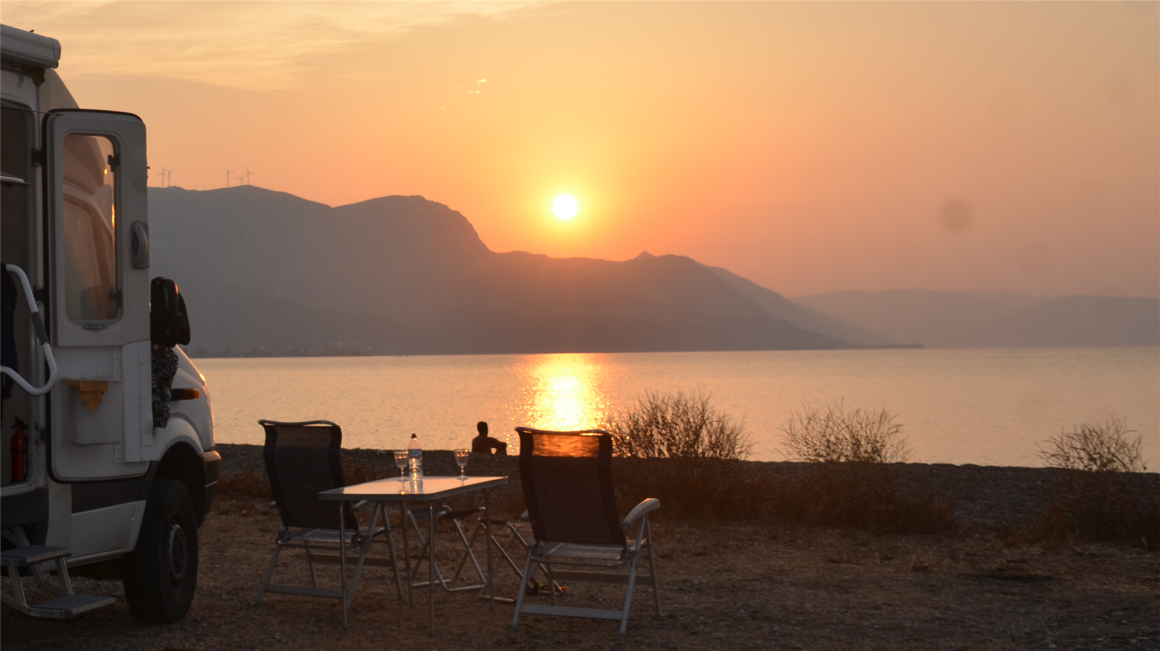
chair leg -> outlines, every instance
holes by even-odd
[[[360,548],[359,554],[351,581],[344,597],[345,602],[344,607],[348,609],[352,600],[368,554],[373,541],[372,533],[377,525],[379,513],[377,508],[373,513]]]
[[[412,516],[410,517],[420,544],[422,551],[413,568],[411,568],[408,579],[413,587],[416,587],[428,584],[415,584],[415,578],[417,577],[420,566],[426,560],[430,564],[438,583],[442,586],[444,590],[447,590],[447,583],[440,570],[437,563],[433,562],[429,557],[430,546],[426,538],[423,534],[418,524],[417,519]],[[429,524],[433,530],[433,523],[429,523]]]
[[[533,549],[529,545],[526,555],[526,559],[521,577],[520,587],[518,591],[513,618],[511,626],[513,630],[518,631],[519,623],[519,618],[525,594],[525,587],[531,575],[533,553]]]
[[[344,595],[345,607],[349,609],[349,606],[353,599],[356,587],[364,567],[366,557],[372,540],[368,537],[360,545],[359,555],[354,568],[352,577],[346,588],[346,594]]]
[[[456,521],[456,525],[466,548],[465,553],[461,556],[451,580],[456,582],[461,577],[463,570],[466,565],[468,558],[468,553],[471,549],[471,545],[475,542],[476,537],[474,534],[470,541],[467,540],[465,534],[463,534],[461,525]]]
[[[521,570],[514,560],[509,552],[512,545],[518,541],[519,545],[526,551],[529,545],[527,541],[519,532],[516,526],[509,522],[504,522],[502,526],[510,531],[507,540],[502,546],[493,534],[492,539],[494,543],[504,560],[517,576],[521,574]],[[546,584],[555,589],[562,587],[557,583],[551,580],[546,566],[542,563],[536,563],[531,576],[527,580],[534,578],[536,571],[542,572],[546,579]],[[486,528],[483,522],[478,522],[480,528]]]
[[[305,550],[313,587],[317,588],[318,584],[317,575],[312,556],[309,541],[304,541]]]
[[[454,521],[455,528],[460,539],[464,546],[464,553],[456,572],[451,581],[458,581],[466,561],[470,560],[477,574],[481,583],[486,587],[487,579],[473,552],[471,545],[466,536],[459,521]]]
[[[264,580],[255,605],[262,605],[266,589],[269,584],[276,566],[276,563],[281,551],[282,546],[281,535],[276,543],[276,548],[272,556],[265,575]]]
[[[652,583],[653,594],[655,610],[658,616],[662,615],[661,601],[659,593],[659,580],[657,572],[656,554],[651,535],[651,527],[648,522],[646,515],[645,532],[647,536],[646,540],[648,544],[649,558],[649,573]]]
[[[495,562],[490,578],[485,579],[479,593],[482,598],[491,598],[490,590],[495,574],[500,570],[500,560],[509,566],[516,577],[520,576],[521,568],[514,560],[509,552],[509,548],[518,539],[526,550],[527,544],[510,522],[493,522],[493,524],[509,530],[508,540],[502,545],[495,534],[490,535],[490,541],[500,556]],[[468,545],[473,548],[481,530],[488,532],[487,524],[482,520],[477,522]],[[515,603],[513,598],[496,596],[494,600],[509,603]],[[466,562],[466,558],[462,558],[460,564],[460,570]],[[485,540],[489,534],[485,534]]]
[[[430,545],[418,523],[417,519],[412,517],[412,524],[420,542],[423,546],[423,551],[410,573],[409,579],[416,588],[428,584],[424,583],[414,583],[421,565],[424,560],[430,563],[438,585],[446,592],[452,592],[475,588],[477,586],[465,586],[453,587],[454,583],[459,580],[466,562],[470,560],[480,582],[479,587],[487,588],[487,579],[471,549],[470,544],[458,520],[451,520],[464,547],[464,554],[454,575],[450,578],[444,575],[437,561],[430,559]],[[433,523],[429,522],[428,527],[433,530]]]
[[[526,550],[527,544],[514,529],[510,522],[505,522],[502,526],[510,530],[509,536],[507,542],[501,545],[494,535],[491,536],[495,547],[503,559],[512,570],[517,575],[521,572],[521,568],[516,563],[508,551],[512,544],[518,539]],[[470,542],[473,545],[478,536],[480,530],[486,530],[486,524],[480,520]]]
[[[634,554],[631,562],[626,595],[619,634],[624,635],[627,629],[628,618],[631,606],[640,556],[639,552]]]
[[[550,602],[553,607],[557,607],[557,591],[555,588],[556,584],[551,569],[551,564],[546,564],[546,568],[548,581],[547,584],[550,597]]]

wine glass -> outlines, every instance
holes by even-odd
[[[409,460],[409,450],[396,450],[393,452],[395,464],[398,468],[400,472],[400,482],[405,481],[406,477],[405,469]]]
[[[458,464],[461,473],[459,479],[464,480],[468,478],[465,475],[465,467],[469,459],[470,453],[470,449],[456,449],[454,451],[456,463]]]

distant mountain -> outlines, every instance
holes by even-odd
[[[1075,295],[1032,305],[991,321],[981,328],[974,345],[1027,347],[1032,346],[1160,346],[1160,299],[1142,298],[1103,297]]]
[[[855,348],[835,333],[858,331],[835,320],[786,302],[782,297],[720,269],[710,269],[686,257],[643,255],[626,263],[580,258],[558,259],[523,252],[497,253],[488,250],[464,215],[421,197],[392,196],[335,208],[251,186],[201,192],[172,188],[149,190],[154,274],[174,277],[188,301],[194,331],[190,349],[195,355],[530,353]]]
[[[706,267],[734,289],[747,297],[768,313],[776,318],[784,319],[804,329],[863,346],[880,347],[891,347],[903,344],[904,340],[887,337],[855,326],[806,306],[792,302],[779,294],[719,267]]]
[[[942,292],[916,289],[875,292],[848,291],[793,297],[791,301],[891,339],[918,342],[935,347],[1160,346],[1160,299],[1081,296],[1040,297],[1010,292]]]

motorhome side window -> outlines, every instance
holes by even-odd
[[[116,246],[116,170],[109,164],[115,152],[113,143],[104,136],[67,135],[63,144],[63,231],[65,243],[65,296],[67,318],[73,322],[114,321],[119,315]]]
[[[0,260],[27,269],[29,248],[28,229],[32,216],[29,212],[33,205],[29,151],[33,125],[31,110],[5,105],[0,110],[0,170],[4,179],[0,186],[0,214],[4,215],[0,231],[4,236],[0,243]]]

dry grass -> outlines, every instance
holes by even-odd
[[[919,492],[904,489],[894,479],[890,466],[846,463],[803,465],[798,472],[787,474],[769,472],[765,465],[733,460],[684,458],[660,459],[617,458],[615,467],[618,501],[626,510],[648,496],[660,499],[663,506],[657,517],[718,523],[735,521],[759,523],[830,526],[876,532],[931,533],[952,531],[955,526],[953,502],[930,491]],[[247,468],[222,475],[217,494],[219,501],[272,499],[264,470]],[[516,467],[511,468],[512,482],[493,493],[493,508],[498,517],[515,517],[525,509]],[[348,483],[367,481],[384,476],[373,464],[345,458],[344,469]]]
[[[1071,470],[1059,491],[1056,503],[1028,528],[1027,535],[1032,541],[1073,545],[1078,542],[1095,542],[1114,543],[1140,547],[1154,551],[1160,550],[1160,505],[1157,495],[1135,489],[1128,483],[1126,473]]]
[[[1069,471],[1055,503],[1028,531],[1029,536],[1040,541],[1073,544],[1078,541],[1116,542],[1156,550],[1160,545],[1160,503],[1155,496],[1133,489],[1126,479],[1127,474],[1147,471],[1141,459],[1141,437],[1126,427],[1124,419],[1112,418],[1103,424],[1080,423],[1048,440],[1047,447],[1040,449],[1040,455],[1048,465]]]
[[[245,499],[273,500],[273,496],[270,488],[269,481],[264,468],[247,467],[233,472],[224,473],[220,476],[215,498],[236,500]],[[355,484],[379,479],[382,475],[373,465],[350,459],[343,459],[344,476],[348,484]]]
[[[806,404],[800,412],[795,413],[783,428],[783,438],[788,458],[799,461],[824,462],[891,463],[904,462],[911,456],[904,439],[900,437],[902,425],[896,422],[895,417],[884,409],[876,412],[859,408],[847,412],[841,402],[819,409]]]
[[[889,465],[859,463],[812,464],[791,475],[762,473],[760,466],[734,461],[708,459],[620,460],[617,470],[618,497],[626,508],[647,496],[659,498],[663,506],[663,516],[717,522],[739,521],[762,522],[774,525],[808,525],[836,527],[875,532],[918,533],[945,533],[956,529],[953,500],[932,491],[919,492],[903,488],[895,479]]]
[[[1105,423],[1099,424],[1081,423],[1073,426],[1071,430],[1062,430],[1059,435],[1048,440],[1048,447],[1039,449],[1039,454],[1049,466],[1067,469],[1095,472],[1142,472],[1148,469],[1142,461],[1141,436],[1128,437],[1136,431],[1126,428],[1125,420],[1113,417]]]
[[[634,405],[625,410],[610,416],[602,426],[613,435],[614,453],[619,457],[642,458],[688,458],[743,459],[748,456],[752,446],[744,430],[744,423],[712,408],[709,395],[689,395],[679,392],[666,394],[648,393]]]
[[[215,496],[215,500],[244,500],[255,499],[272,500],[273,498],[268,479],[264,470],[246,468],[235,472],[223,473],[219,478]]]

